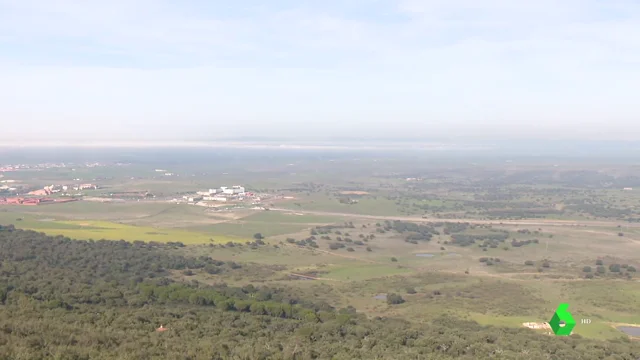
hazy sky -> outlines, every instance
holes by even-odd
[[[223,136],[347,136],[478,137],[553,137],[640,139],[640,2],[636,0],[314,0],[167,1],[163,0],[0,0],[0,138],[42,139],[49,135],[67,139],[205,139]]]

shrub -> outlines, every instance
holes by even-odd
[[[400,304],[404,303],[405,301],[400,295],[393,293],[387,295],[387,302],[389,305],[393,305]]]

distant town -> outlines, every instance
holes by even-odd
[[[192,205],[210,208],[217,210],[230,207],[250,207],[254,209],[263,209],[262,202],[290,198],[273,194],[258,194],[254,192],[247,191],[243,185],[220,186],[189,193],[179,191],[168,194],[157,193],[149,191],[118,188],[113,188],[109,184],[103,185],[92,182],[83,182],[81,178],[70,179],[66,184],[64,180],[55,183],[40,187],[35,186],[24,179],[9,179],[4,176],[14,173],[28,171],[40,171],[46,169],[65,168],[73,171],[77,168],[88,167],[109,166],[101,163],[71,164],[66,163],[46,163],[33,165],[25,164],[0,166],[0,205],[41,205],[70,202],[72,201],[109,202],[142,201],[167,202]],[[154,169],[153,173],[158,173],[162,176],[181,176],[171,171],[163,169]],[[131,177],[132,181],[139,177]],[[127,165],[118,163],[114,165]],[[102,178],[95,178],[94,181]]]

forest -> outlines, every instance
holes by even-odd
[[[210,257],[189,257],[180,251],[181,244],[154,244],[119,241],[83,241],[18,229],[8,225],[0,228],[0,359],[337,359],[580,359],[591,360],[640,359],[640,344],[622,337],[612,341],[596,341],[578,336],[556,337],[540,334],[528,329],[513,329],[484,326],[444,314],[433,321],[418,324],[391,318],[368,318],[352,308],[335,309],[328,305],[297,297],[295,292],[285,287],[216,285],[173,280],[171,273],[204,271],[222,278],[255,265],[216,260]],[[155,331],[161,324],[166,331]]]

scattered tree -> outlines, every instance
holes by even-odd
[[[404,303],[405,301],[400,295],[393,293],[387,295],[387,303],[390,305],[395,305]]]

